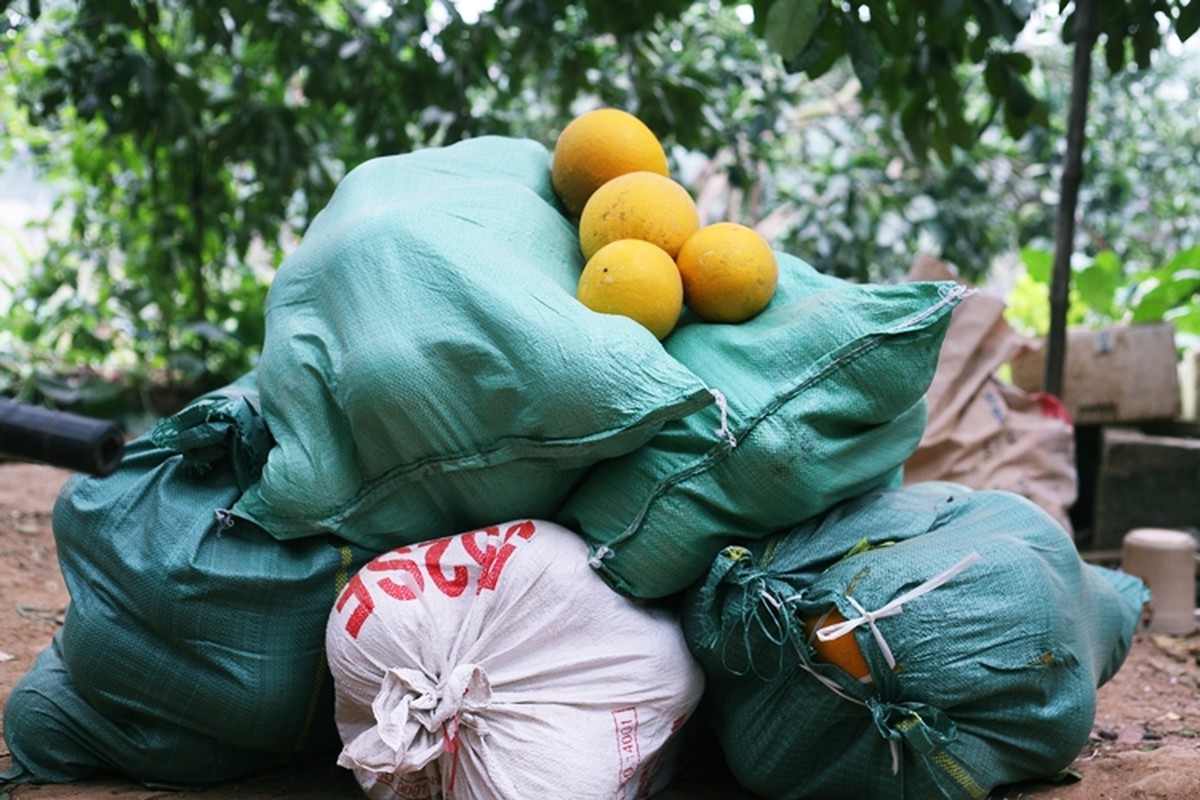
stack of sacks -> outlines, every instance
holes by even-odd
[[[1127,652],[1148,591],[1138,578],[1082,562],[1071,539],[1049,514],[1017,494],[935,482],[872,491],[792,530],[750,547],[729,547],[716,558],[706,579],[687,592],[682,618],[688,642],[707,673],[705,709],[739,783],[768,798],[985,798],[996,785],[1051,775],[1067,767],[1087,741],[1094,718],[1096,690],[1117,671]]]
[[[38,781],[76,780],[94,769],[113,769],[146,781],[203,785],[338,747],[370,795],[403,790],[461,796],[644,797],[669,779],[677,732],[700,698],[701,679],[676,618],[634,600],[674,597],[697,582],[727,544],[757,542],[878,487],[895,486],[925,427],[924,401],[949,318],[965,291],[951,281],[861,286],[823,275],[797,258],[779,253],[779,285],[770,307],[748,322],[729,326],[685,319],[663,344],[631,318],[592,312],[573,297],[582,265],[576,228],[564,217],[550,184],[550,153],[536,142],[486,136],[445,147],[371,160],[350,172],[277,275],[268,297],[264,349],[256,375],[198,402],[131,445],[120,471],[106,479],[73,478],[56,509],[55,526],[73,604],[65,628],[14,692],[6,716],[16,773]],[[321,660],[326,617],[335,675]],[[371,561],[335,604],[333,591]],[[526,524],[538,535],[506,537]]]

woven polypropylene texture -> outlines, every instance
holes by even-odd
[[[444,147],[370,160],[346,176],[297,249],[281,266],[268,295],[265,340],[259,371],[265,417],[277,442],[259,481],[234,508],[283,539],[332,532],[379,551],[521,516],[545,517],[554,512],[588,466],[639,447],[665,422],[691,413],[713,402],[703,382],[665,352],[653,334],[626,317],[593,313],[573,297],[582,265],[577,231],[559,210],[550,186],[550,153],[535,141],[485,136]]]
[[[648,444],[591,472],[566,503],[558,519],[586,535],[601,573],[619,590],[638,597],[662,597],[682,590],[703,575],[719,549],[733,541],[770,535],[826,510],[835,503],[890,482],[921,439],[925,421],[924,394],[932,380],[945,330],[963,291],[954,283],[856,284],[822,274],[798,258],[779,253],[779,287],[770,305],[757,317],[736,326],[695,322],[682,326],[666,340],[667,350],[722,395],[720,404],[668,425]]]
[[[14,754],[14,770],[31,780],[75,780],[98,768],[122,772],[140,780],[181,784],[214,783],[311,753],[334,751],[337,741],[332,708],[332,682],[324,659],[323,631],[329,608],[349,576],[374,553],[325,537],[283,543],[257,526],[227,514],[245,481],[253,481],[271,444],[259,414],[253,376],[200,399],[127,446],[120,468],[106,478],[72,475],[55,503],[53,525],[62,572],[71,600],[60,634],[18,686],[5,714],[6,737]]]
[[[722,552],[705,582],[689,593],[683,617],[688,640],[708,675],[706,704],[735,775],[749,788],[771,798],[984,798],[996,785],[1053,774],[1069,765],[1087,740],[1095,713],[1095,692],[1122,664],[1148,593],[1139,579],[1085,563],[1055,520],[1023,497],[1002,491],[973,491],[953,484],[931,483],[867,493],[773,540]],[[851,633],[871,669],[869,684],[815,658],[802,623],[833,606],[857,627]]]

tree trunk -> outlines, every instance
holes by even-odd
[[[1052,280],[1050,290],[1050,323],[1045,364],[1044,390],[1058,397],[1062,395],[1064,365],[1066,358],[1066,321],[1069,303],[1070,278],[1078,194],[1083,175],[1082,157],[1085,144],[1085,133],[1092,55],[1096,35],[1092,17],[1092,0],[1075,0],[1075,45],[1066,148],[1060,186],[1060,202],[1058,210]]]

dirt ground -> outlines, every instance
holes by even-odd
[[[1042,782],[1002,787],[993,793],[992,800],[1190,800],[1200,797],[1200,635],[1173,637],[1139,634],[1123,667],[1112,681],[1102,687],[1091,740],[1070,768],[1078,779],[1063,783]],[[48,644],[61,622],[69,599],[58,569],[51,527],[51,508],[67,473],[39,465],[0,463],[0,711],[14,684],[29,669],[38,652]],[[284,797],[294,800],[333,800],[363,797],[351,777],[328,762],[319,762],[302,769],[267,774],[204,790],[171,790],[152,788],[111,775],[71,785],[17,787],[7,794],[0,788],[0,800],[100,800],[114,797],[141,800],[194,796],[209,800],[265,800]],[[732,787],[682,780],[661,796],[665,799],[749,797]],[[7,747],[0,739],[0,771],[11,763]]]

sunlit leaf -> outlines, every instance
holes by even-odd
[[[1118,315],[1113,307],[1117,291],[1124,283],[1120,261],[1114,252],[1106,250],[1097,254],[1088,266],[1081,270],[1073,271],[1072,284],[1076,288],[1083,303],[1107,317],[1114,318]]]
[[[765,38],[769,45],[785,59],[792,58],[800,54],[808,44],[819,21],[819,10],[825,0],[775,0],[770,6],[765,19]]]
[[[1047,250],[1029,247],[1020,249],[1020,259],[1031,279],[1048,286],[1051,282],[1054,258],[1053,253]]]

